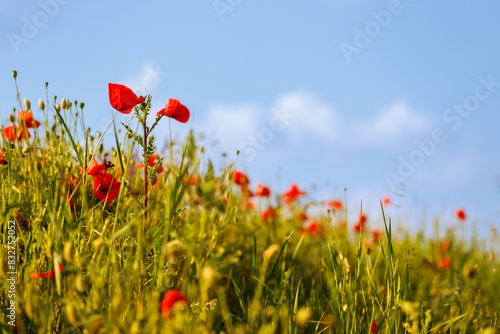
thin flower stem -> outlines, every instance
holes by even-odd
[[[148,183],[147,175],[148,167],[148,161],[146,161],[147,155],[145,151],[144,154],[144,158],[143,156],[144,162],[143,161],[144,169],[144,196],[143,211],[144,209],[143,216],[143,236],[144,236],[147,217],[147,207],[148,197],[147,199]],[[144,124],[144,150],[146,151],[148,146],[147,139],[148,136],[146,122],[146,117],[145,115]]]

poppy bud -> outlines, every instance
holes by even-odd
[[[158,175],[154,174],[151,179],[151,184],[154,185],[156,184],[157,180],[157,176]]]
[[[58,103],[57,105],[56,103],[55,108],[59,113],[61,109],[61,107]]]
[[[25,105],[28,110],[30,109],[31,105],[30,101],[28,99],[24,98],[23,101]]]
[[[82,109],[83,109],[85,105],[83,102],[80,102],[79,106],[81,110]]]
[[[17,77],[17,71],[12,71],[12,75],[15,80]]]
[[[22,149],[22,153],[25,155],[30,154],[28,153],[32,152],[33,148],[32,146],[27,146]]]
[[[66,99],[63,98],[61,101],[61,105],[62,109],[66,110],[69,109],[69,105]]]
[[[74,254],[74,246],[72,242],[70,241],[69,241],[65,243],[64,248],[63,256],[65,261],[70,262],[72,262]]]
[[[200,152],[203,154],[205,150],[204,147],[205,146],[200,146]]]
[[[45,86],[47,89],[48,85],[48,82],[45,82]]]
[[[296,315],[296,319],[298,327],[304,327],[312,316],[312,312],[310,308],[308,307],[302,307],[298,309]]]
[[[40,109],[44,110],[45,109],[45,105],[43,101],[40,99],[39,101],[39,105]]]
[[[15,116],[13,114],[9,114],[8,118],[10,122],[14,123],[15,121]]]
[[[75,325],[78,323],[79,319],[79,317],[76,308],[71,303],[67,303],[69,304],[66,304],[66,313],[68,321],[73,325]]]

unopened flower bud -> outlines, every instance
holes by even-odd
[[[68,262],[72,262],[74,254],[74,247],[73,242],[69,241],[65,243],[64,248],[63,257],[64,255],[64,260]]]
[[[23,101],[25,105],[28,110],[31,108],[31,104],[29,100],[25,98],[24,97]]]
[[[200,152],[203,153],[205,152],[204,146],[200,146]]]
[[[9,114],[8,117],[9,121],[13,123],[15,122],[15,116],[13,114]]]
[[[12,75],[14,79],[17,78],[17,71],[12,71]]]
[[[66,99],[63,98],[61,101],[61,105],[62,109],[66,110],[69,109],[69,105]]]
[[[28,153],[32,152],[33,148],[32,146],[27,146],[22,149],[22,153],[25,155],[30,154]]]
[[[83,109],[85,105],[86,104],[82,102],[81,101],[79,105],[80,109]]]
[[[61,109],[61,107],[58,103],[57,105],[56,103],[55,108],[59,113]]]
[[[43,101],[40,99],[39,102],[39,106],[41,110],[44,110],[45,109],[45,105]]]

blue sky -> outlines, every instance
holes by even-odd
[[[173,130],[180,139],[189,127],[206,134],[205,145],[213,159],[222,164],[220,153],[227,152],[230,162],[236,159],[236,149],[242,150],[237,166],[248,173],[254,185],[260,181],[284,191],[293,180],[309,193],[310,199],[325,200],[342,196],[346,186],[349,206],[357,212],[362,198],[364,210],[374,217],[379,217],[378,199],[396,192],[390,216],[404,218],[407,225],[416,223],[423,215],[430,219],[437,216],[446,224],[454,224],[453,210],[461,205],[484,234],[491,225],[498,224],[500,209],[499,109],[500,105],[500,48],[498,44],[500,3],[495,1],[465,2],[410,0],[371,1],[333,0],[304,1],[282,0],[263,2],[241,0],[195,1],[106,1],[45,0],[39,1],[0,1],[0,121],[6,122],[8,114],[16,104],[15,91],[10,72],[17,69],[21,95],[35,102],[45,96],[44,82],[49,81],[49,94],[85,102],[86,122],[96,131],[104,128],[112,115],[107,93],[107,82],[127,84],[139,94],[153,94],[154,109],[161,109],[170,98],[177,98],[192,110],[192,118],[187,125],[173,124]],[[166,122],[160,129],[157,138],[169,132]],[[128,118],[119,114],[119,122]]]

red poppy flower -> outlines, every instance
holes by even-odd
[[[449,250],[450,246],[450,242],[449,239],[445,239],[441,244],[441,251],[442,249],[443,253],[445,253]]]
[[[370,334],[375,334],[378,328],[378,327],[375,320],[372,323],[370,331]]]
[[[328,201],[327,206],[329,207],[333,210],[341,210],[343,209],[343,205],[342,201],[333,199],[335,200]]]
[[[387,206],[391,204],[391,202],[392,202],[390,197],[388,196],[384,197],[382,200],[382,204],[385,206]]]
[[[158,117],[163,114],[164,115],[174,119],[182,123],[186,123],[189,119],[190,115],[188,108],[181,104],[178,99],[169,99],[169,101],[165,108],[161,109],[156,115]]]
[[[24,219],[22,213],[20,212],[17,213],[18,222],[22,224],[23,226],[27,227],[29,225],[28,220]]]
[[[261,217],[262,221],[266,224],[270,221],[276,218],[276,212],[273,208],[269,208],[267,209],[262,211],[261,213]]]
[[[373,238],[373,239],[377,240],[381,239],[384,235],[384,231],[382,230],[373,230],[372,229],[371,234]]]
[[[42,278],[49,277],[55,277],[55,270],[51,270],[50,272],[44,273],[33,273],[29,274],[29,277],[33,279],[36,279],[40,277]],[[62,271],[63,267],[63,266],[61,263],[59,266],[59,270]]]
[[[283,194],[283,197],[285,197],[285,200],[287,204],[290,204],[298,198],[298,197],[307,194],[304,192],[299,190],[296,183],[292,183],[291,187],[288,191]]]
[[[109,203],[115,199],[118,195],[121,187],[121,183],[117,181],[115,177],[108,173],[103,173],[94,177],[94,192],[93,194],[95,198],[105,201],[107,203]]]
[[[251,201],[247,202],[246,206],[248,210],[253,210],[255,207],[255,203]]]
[[[14,141],[17,136],[17,140],[21,140],[26,138],[26,134],[29,139],[31,136],[29,132],[25,132],[23,128],[22,127],[14,126],[8,126],[3,129],[3,133],[4,137],[10,141]]]
[[[120,112],[125,114],[129,114],[133,109],[136,105],[144,102],[144,97],[141,96],[139,97],[129,88],[123,85],[109,83],[108,86],[110,103],[114,109]]]
[[[169,316],[170,312],[170,311],[174,305],[178,303],[187,304],[187,299],[181,292],[172,289],[172,290],[167,291],[161,303],[161,312],[163,316],[163,317],[167,318]]]
[[[451,265],[451,260],[450,258],[445,256],[445,257],[442,258],[437,264],[439,270],[443,270],[448,269]]]
[[[98,165],[95,159],[92,159],[89,164],[87,169],[87,173],[85,174],[93,176],[105,173],[106,169],[106,165],[103,163]]]
[[[457,218],[462,221],[466,220],[466,215],[463,209],[459,208],[458,208],[455,213]]]
[[[256,193],[255,191],[256,196],[263,197],[269,197],[270,195],[270,190],[268,187],[264,186],[260,183],[258,183],[257,186]]]
[[[316,234],[321,227],[321,224],[315,221],[313,221],[306,229],[306,233],[307,233],[312,236]]]
[[[0,165],[7,165],[8,163],[8,154],[9,153],[5,152],[0,151]]]
[[[148,162],[148,166],[150,167],[154,167],[155,165],[155,160],[159,157],[155,154],[151,154],[149,159]],[[158,174],[164,171],[164,169],[160,166],[158,170],[157,169],[157,174]],[[144,166],[144,164],[134,166],[137,168],[143,168]]]
[[[298,220],[304,221],[308,219],[307,213],[298,211],[297,213],[296,211],[295,218]]]
[[[24,110],[18,112],[18,119],[22,119],[25,123],[27,128],[37,128],[39,127],[41,123],[35,120],[34,119],[31,111],[24,111]]]
[[[363,229],[366,222],[366,216],[363,214],[361,214],[358,222],[354,227],[355,232],[359,232],[358,233]]]
[[[242,172],[238,170],[237,170],[233,172],[234,183],[237,184],[242,187],[246,187],[248,186],[250,181],[249,180],[247,176]]]

